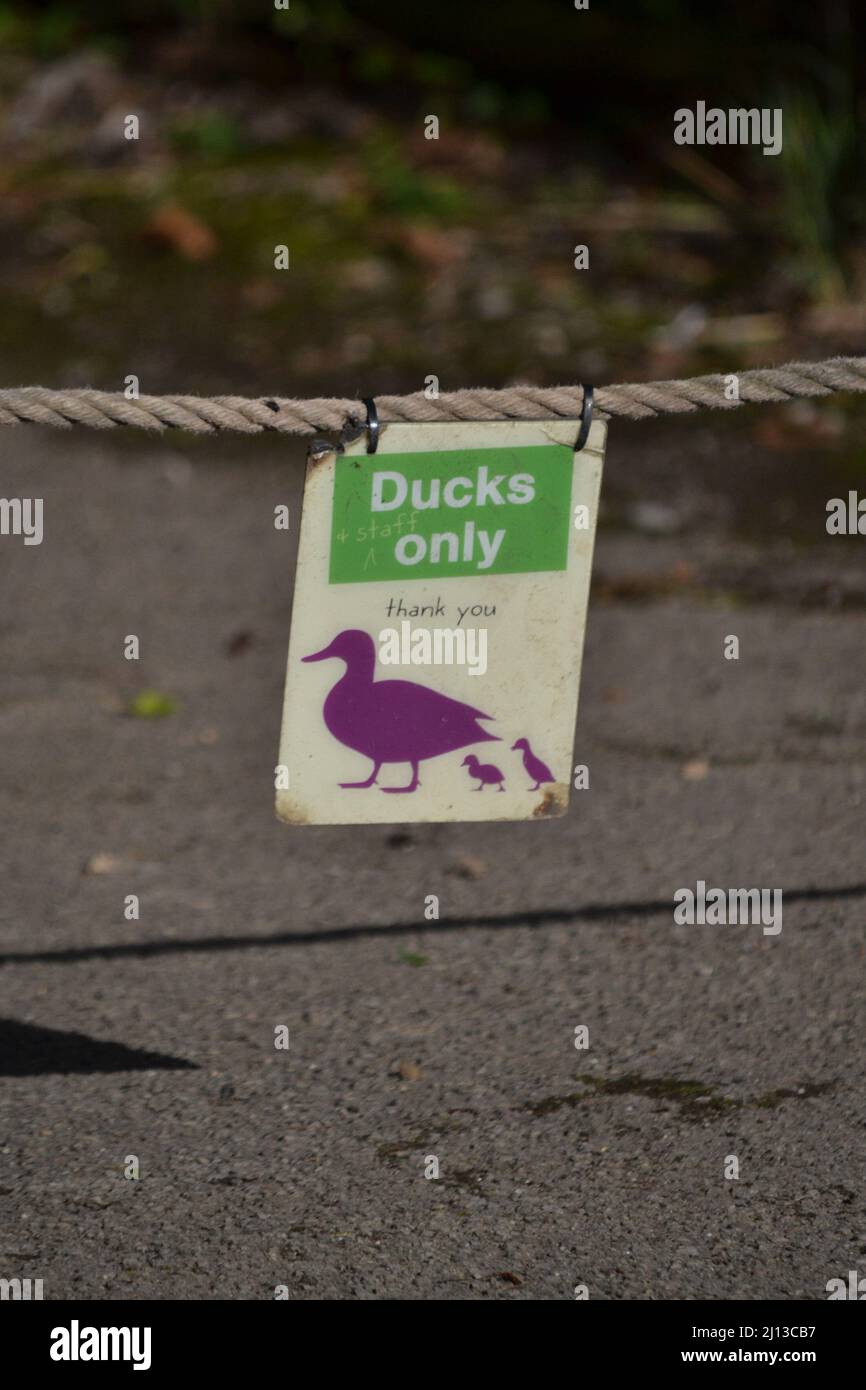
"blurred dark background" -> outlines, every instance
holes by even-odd
[[[5,382],[117,387],[133,371],[147,390],[305,394],[419,388],[431,371],[447,387],[520,378],[540,382],[648,377],[860,350],[865,327],[863,11],[845,1],[761,0],[712,7],[699,0],[649,0],[576,9],[566,0],[486,5],[293,0],[286,11],[252,0],[91,3],[0,4],[0,103],[3,115],[0,232],[0,371]],[[783,107],[785,148],[775,159],[745,147],[681,148],[673,142],[673,112],[702,98],[709,105]],[[590,271],[575,271],[572,247],[590,245]],[[290,247],[291,270],[273,269],[276,244]],[[140,140],[123,138],[128,113],[140,118]],[[424,139],[424,117],[439,117],[440,139]]]

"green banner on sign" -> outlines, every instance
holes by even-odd
[[[331,584],[565,570],[567,561],[572,479],[572,451],[568,446],[554,444],[504,449],[476,449],[339,457],[335,469],[329,578]]]

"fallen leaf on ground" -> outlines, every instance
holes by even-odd
[[[416,968],[423,966],[427,963],[428,957],[419,953],[406,950],[401,950],[399,958],[401,962]]]
[[[203,221],[178,204],[168,203],[157,208],[144,228],[146,237],[175,251],[188,261],[199,261],[208,259],[215,253],[218,244],[215,234]]]
[[[686,780],[691,781],[704,780],[708,775],[710,766],[707,760],[698,758],[690,760],[683,764],[681,768],[681,775]]]
[[[467,854],[462,856],[450,867],[449,872],[460,877],[471,880],[479,880],[487,875],[489,867],[486,861],[476,856]]]
[[[122,867],[124,862],[121,857],[105,852],[98,852],[90,857],[84,864],[82,872],[86,875],[107,875],[116,872]]]
[[[405,1060],[399,1060],[390,1070],[391,1075],[398,1076],[407,1081],[418,1081],[422,1076],[422,1069],[417,1063]]]
[[[145,689],[137,694],[127,705],[127,713],[133,717],[145,719],[163,718],[171,715],[177,711],[177,702],[171,697],[153,689]]]

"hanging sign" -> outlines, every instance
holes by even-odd
[[[573,453],[579,423],[546,421],[384,425],[376,454],[367,454],[365,436],[341,453],[312,454],[307,466],[276,787],[278,817],[291,824],[534,819],[565,813],[573,778],[573,740],[606,425],[595,421],[583,450]]]

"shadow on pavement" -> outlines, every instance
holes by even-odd
[[[593,921],[656,915],[673,912],[672,899],[654,901],[595,904],[574,908],[550,908],[474,917],[350,926],[307,931],[251,935],[229,935],[200,938],[170,939],[147,942],[97,945],[50,950],[0,953],[0,966],[18,964],[64,964],[96,959],[142,958],[189,953],[202,953],[285,946],[299,946],[431,932],[437,934],[464,930],[533,927],[577,921]],[[785,903],[857,898],[866,896],[866,883],[845,886],[784,890]]]
[[[0,1019],[0,1077],[18,1077],[51,1074],[74,1074],[111,1073],[128,1071],[197,1069],[194,1063],[179,1058],[130,1047],[119,1043],[94,1039],[82,1034],[57,1030],[9,1019]]]

